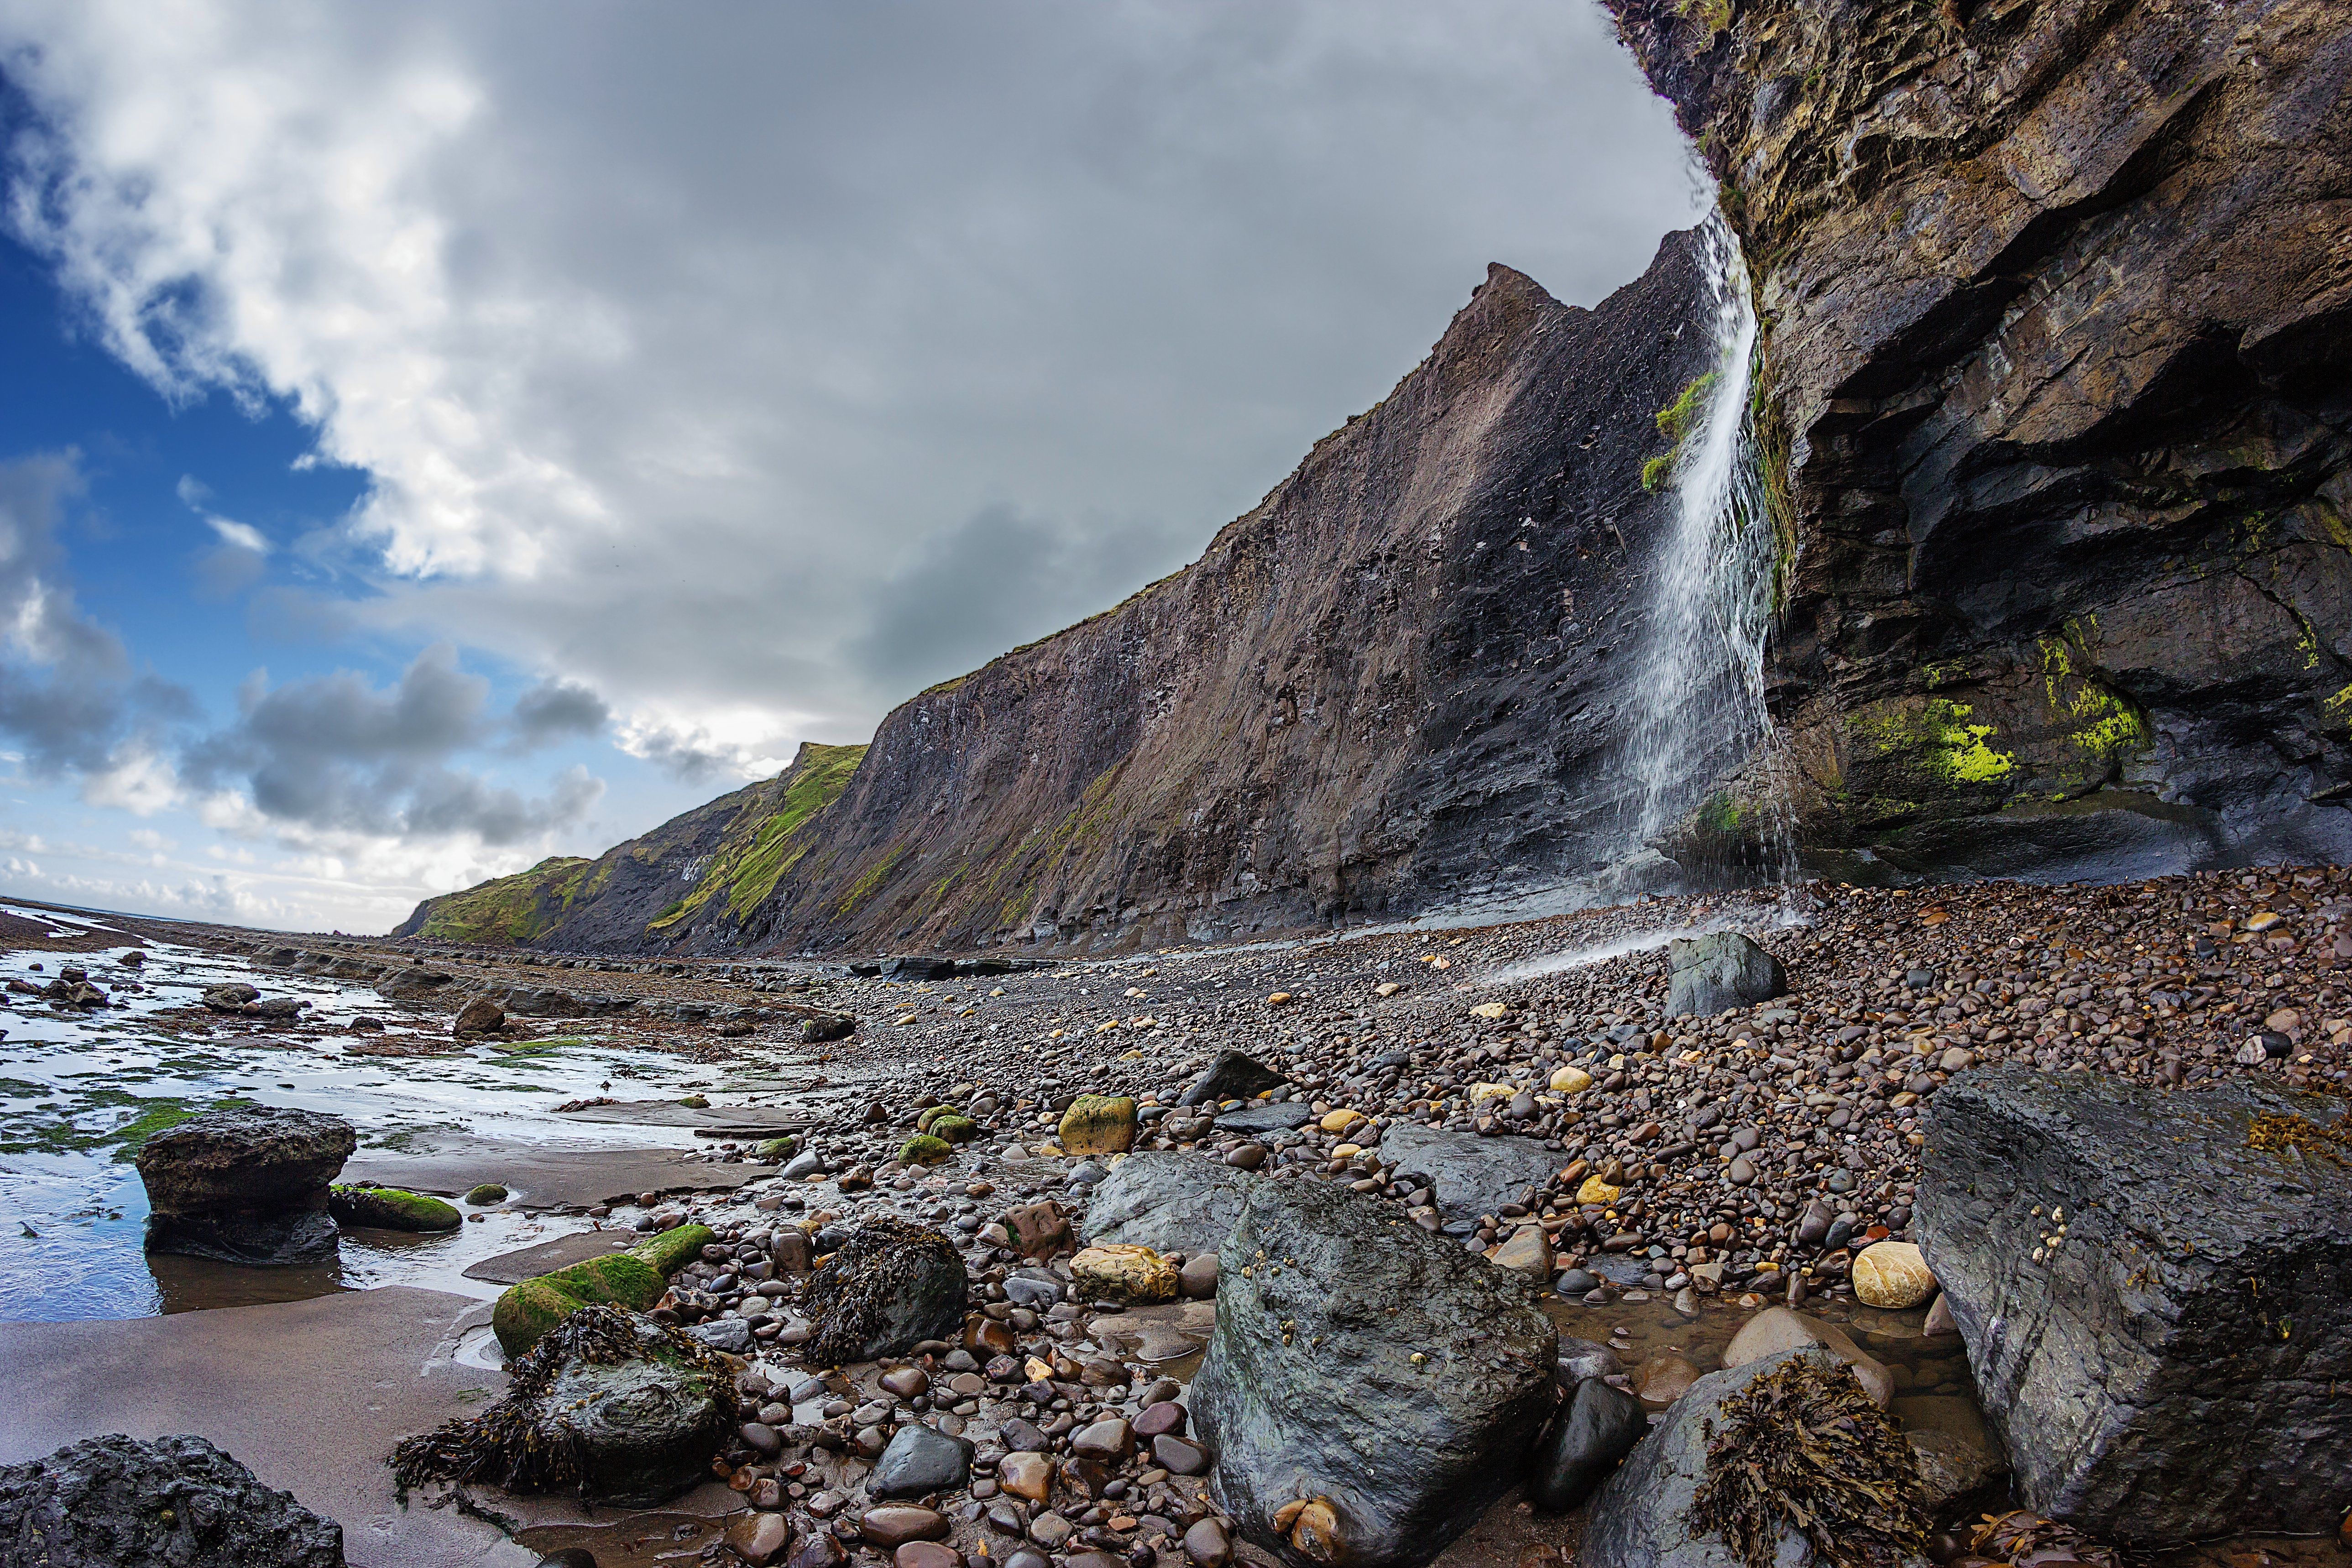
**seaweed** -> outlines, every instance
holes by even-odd
[[[1972,1549],[1978,1553],[2011,1566],[2022,1561],[2078,1563],[2091,1568],[2122,1568],[2123,1559],[2113,1549],[2095,1543],[2080,1531],[2022,1509],[2000,1514],[1984,1514],[1973,1533]]]
[[[798,1300],[802,1311],[817,1325],[817,1333],[804,1345],[804,1359],[813,1366],[836,1366],[861,1358],[864,1348],[883,1325],[885,1309],[901,1282],[915,1273],[921,1252],[941,1248],[961,1268],[961,1257],[944,1235],[887,1214],[867,1220],[807,1279]]]
[[[1919,1499],[1921,1481],[1908,1442],[1849,1371],[1804,1355],[1764,1374],[1723,1404],[1724,1427],[1708,1426],[1707,1473],[1693,1502],[1692,1521],[1700,1531],[1718,1534],[1748,1568],[1772,1568],[1783,1533],[1793,1530],[1809,1542],[1816,1560],[1833,1568],[1886,1568],[1924,1553],[1928,1521]]]
[[[461,1484],[480,1479],[515,1494],[572,1489],[585,1496],[586,1479],[575,1431],[562,1412],[547,1409],[546,1397],[561,1373],[571,1364],[613,1365],[653,1356],[708,1375],[709,1391],[730,1426],[738,1418],[734,1378],[715,1351],[686,1335],[609,1306],[587,1306],[562,1321],[511,1367],[508,1393],[478,1417],[457,1418],[397,1443],[389,1462],[401,1493],[436,1479]]]
[[[2247,1140],[2248,1147],[2284,1155],[2290,1148],[2308,1156],[2325,1158],[2339,1164],[2347,1163],[2347,1153],[2352,1151],[2352,1117],[2342,1118],[2333,1124],[2322,1124],[2293,1113],[2267,1113],[2253,1117]]]

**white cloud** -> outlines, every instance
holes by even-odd
[[[1679,139],[1592,5],[1548,0],[966,4],[652,11],[589,2],[562,14],[436,0],[395,6],[0,0],[0,68],[33,105],[10,211],[117,354],[170,396],[281,395],[317,425],[320,458],[364,469],[371,487],[350,531],[373,548],[374,593],[346,607],[276,608],[312,626],[453,638],[593,689],[637,753],[725,771],[766,764],[800,738],[852,740],[915,684],[1098,607],[1180,561],[1282,476],[1313,439],[1387,391],[1496,258],[1587,302],[1642,267],[1661,231],[1694,216]],[[207,568],[215,593],[250,586],[266,537],[213,515],[200,483],[184,494],[242,556]]]
[[[227,545],[257,555],[268,555],[272,547],[268,538],[253,526],[224,518],[208,515],[204,520],[213,531]]]

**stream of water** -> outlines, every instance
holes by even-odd
[[[1737,242],[1719,216],[1711,216],[1699,233],[1712,300],[1716,360],[1675,452],[1672,476],[1675,512],[1651,575],[1649,617],[1632,681],[1626,774],[1639,791],[1630,813],[1633,847],[1655,847],[1722,789],[1739,804],[1710,810],[1761,851],[1761,880],[1793,880],[1795,860],[1781,756],[1765,700],[1764,658],[1773,616],[1779,548],[1768,507],[1752,407],[1759,329],[1748,274]]]

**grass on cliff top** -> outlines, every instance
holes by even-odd
[[[844,794],[867,748],[864,745],[824,745],[805,744],[792,768],[772,782],[782,785],[765,816],[748,812],[730,826],[725,840],[691,891],[650,921],[647,931],[664,931],[675,927],[723,894],[730,912],[739,921],[763,902],[807,847],[793,841],[804,823]]]
[[[583,858],[552,857],[522,872],[486,882],[434,901],[417,934],[436,940],[498,944],[526,942],[551,928],[570,906],[583,879],[594,862]]]

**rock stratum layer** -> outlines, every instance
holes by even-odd
[[[2352,668],[2352,8],[2325,0],[1608,0],[1623,37],[1713,168],[1750,267],[1763,333],[1763,451],[1797,557],[1770,675],[1774,706],[1797,740],[1809,837],[1927,872],[2083,876],[2281,855],[2347,856]]]
[[[1496,266],[1425,360],[1380,405],[1328,437],[1258,507],[1221,531],[1198,562],[1103,614],[919,695],[889,714],[836,798],[785,826],[773,802],[811,774],[814,746],[783,776],[705,806],[594,861],[560,862],[422,906],[398,933],[591,951],[1170,941],[1311,922],[1587,872],[1618,848],[1612,749],[1641,574],[1668,508],[1640,479],[1664,444],[1655,419],[1711,358],[1696,246],[1673,236],[1645,275],[1590,310],[1560,303],[1525,275]]]

